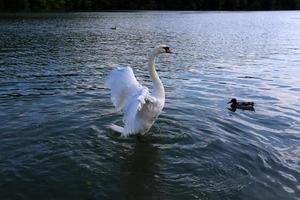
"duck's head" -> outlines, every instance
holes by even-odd
[[[231,98],[231,102],[230,100],[227,104],[231,104],[229,103],[236,105],[237,103],[237,101],[234,97],[232,100]]]
[[[158,46],[154,48],[153,53],[156,54],[169,53],[173,53],[170,48],[171,47],[169,47],[166,45],[158,45]]]

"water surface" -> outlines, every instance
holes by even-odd
[[[0,199],[182,199],[300,199],[300,57],[300,12],[125,12],[118,13],[20,14],[0,14],[0,25],[0,194]],[[168,44],[177,53],[173,55],[161,55],[157,61],[157,67],[166,91],[166,106],[148,136],[140,140],[133,138],[119,138],[105,127],[111,123],[122,123],[122,115],[115,112],[110,101],[109,92],[102,84],[109,71],[118,66],[132,66],[139,82],[151,88],[147,67],[148,54],[153,47],[161,43]],[[255,112],[237,110],[233,112],[227,110],[227,101],[232,98],[255,101]]]

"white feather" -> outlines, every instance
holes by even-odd
[[[113,70],[108,76],[104,84],[107,88],[111,89],[111,100],[118,111],[123,110],[129,102],[131,97],[135,94],[140,90],[142,89],[142,87],[137,81],[135,77],[131,68],[129,67],[126,67],[122,68],[118,68]]]

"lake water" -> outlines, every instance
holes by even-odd
[[[251,200],[300,199],[300,11],[288,12],[146,12],[39,14],[0,14],[0,199],[6,199],[169,199],[247,199]],[[120,138],[105,127],[111,123],[122,123],[122,115],[115,112],[110,100],[109,91],[103,87],[105,76],[116,66],[131,66],[142,85],[151,87],[147,67],[149,51],[155,46],[162,43],[167,44],[177,53],[172,55],[161,55],[157,61],[157,69],[166,89],[166,101],[165,108],[148,135],[139,140],[134,137]],[[228,111],[226,102],[233,98],[255,101],[255,112],[238,110],[234,112]]]

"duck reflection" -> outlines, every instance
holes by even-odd
[[[122,184],[123,194],[123,198],[128,199],[161,199],[160,188],[161,179],[160,170],[160,166],[161,162],[159,154],[158,148],[152,145],[150,141],[142,140],[137,140],[134,147],[133,151],[125,160],[127,161],[121,166]]]

